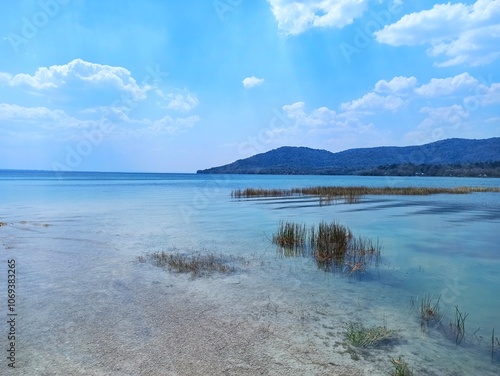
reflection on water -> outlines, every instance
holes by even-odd
[[[264,291],[287,307],[299,302],[305,307],[315,307],[323,301],[325,319],[311,320],[309,329],[321,336],[344,320],[357,319],[368,325],[386,323],[401,331],[405,340],[390,355],[404,354],[409,362],[429,367],[427,374],[495,375],[500,372],[500,347],[491,354],[492,329],[500,334],[500,300],[497,293],[500,283],[500,205],[499,194],[441,195],[424,197],[366,196],[351,205],[338,201],[322,207],[318,198],[296,197],[233,200],[230,196],[231,189],[251,187],[290,188],[296,186],[331,185],[411,186],[500,185],[500,181],[489,179],[436,179],[353,177],[291,177],[237,176],[213,177],[189,175],[78,175],[64,180],[19,174],[0,178],[0,197],[4,198],[0,220],[10,225],[0,228],[4,250],[1,262],[5,266],[7,257],[16,257],[19,267],[19,279],[23,287],[19,308],[23,313],[23,348],[34,357],[22,360],[33,370],[50,348],[56,348],[61,357],[77,362],[98,362],[83,350],[92,340],[93,333],[85,326],[96,324],[98,310],[106,323],[121,330],[107,333],[128,344],[154,337],[150,327],[132,323],[142,321],[144,313],[129,310],[137,304],[151,304],[149,295],[139,298],[134,282],[140,284],[144,274],[135,258],[144,253],[164,250],[172,246],[184,249],[208,249],[221,254],[245,257],[255,261],[241,274],[246,296],[237,296],[255,305]],[[310,226],[321,221],[336,221],[349,227],[357,234],[382,241],[382,255],[379,267],[369,270],[360,278],[322,272],[309,257],[279,257],[270,241],[281,220],[289,220]],[[435,329],[426,334],[420,331],[418,315],[411,311],[410,301],[428,294],[441,297],[442,326],[452,327],[456,306],[469,315],[466,320],[464,341],[458,346],[448,338],[448,331]],[[206,291],[214,299],[229,299],[213,292]],[[117,324],[118,314],[128,318],[121,325]],[[307,337],[310,333],[298,331],[296,341],[301,342],[300,334]],[[373,360],[383,369],[384,359]],[[196,283],[217,284],[216,280]],[[329,324],[325,318],[337,318]]]

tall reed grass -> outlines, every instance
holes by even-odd
[[[238,189],[231,191],[231,197],[238,199],[241,198],[264,197],[281,197],[306,195],[313,196],[318,196],[325,203],[342,198],[346,203],[354,203],[360,200],[358,199],[365,195],[418,195],[451,194],[466,194],[482,192],[500,192],[500,187],[456,187],[450,188],[428,187],[377,187],[355,186],[318,186],[314,187],[285,189],[260,189],[254,188]]]
[[[282,221],[272,239],[272,242],[280,247],[282,254],[286,256],[296,256],[309,254],[313,256],[319,267],[326,270],[337,269],[348,272],[352,274],[358,271],[364,271],[367,265],[371,264],[375,261],[378,264],[381,252],[381,243],[377,240],[376,242],[362,237],[355,237],[349,228],[335,222],[330,223],[323,221],[316,226],[312,226],[307,230],[305,225],[291,222],[284,222]]]

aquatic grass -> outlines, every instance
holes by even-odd
[[[323,221],[319,224],[317,229],[313,226],[310,231],[310,243],[311,247],[314,251],[314,256],[317,262],[322,266],[326,266],[332,263],[336,266],[343,266],[348,250],[349,241],[352,239],[352,234],[348,228],[335,222],[329,223]]]
[[[492,331],[491,344],[491,359],[494,360],[495,354],[495,346],[500,348],[500,341],[498,337],[495,337],[495,331],[494,327]]]
[[[390,344],[397,339],[396,331],[388,329],[384,326],[374,326],[367,329],[362,323],[356,322],[351,322],[346,325],[346,329],[344,335],[349,344],[356,347],[377,347]]]
[[[216,255],[212,253],[202,254],[198,253],[194,254],[185,254],[177,252],[174,253],[162,251],[140,256],[138,258],[140,262],[151,261],[153,265],[164,268],[168,270],[180,273],[191,273],[192,277],[194,277],[210,275],[215,272],[226,274],[231,272],[235,269],[228,264],[225,258]]]
[[[464,313],[459,310],[458,306],[459,305],[455,306],[455,314],[454,321],[450,321],[449,325],[454,335],[454,337],[456,345],[458,345],[464,340],[465,334],[465,321],[469,314],[468,313]]]
[[[238,189],[231,191],[231,197],[236,199],[258,197],[281,197],[307,195],[320,197],[320,205],[329,204],[334,201],[341,199],[346,203],[350,204],[358,202],[360,198],[365,195],[416,195],[420,196],[424,195],[445,194],[463,194],[493,192],[500,192],[500,187],[468,187],[464,186],[448,188],[432,187],[377,187],[355,186],[317,186],[313,187],[282,189],[260,189],[254,188]]]
[[[436,300],[429,294],[421,298],[420,305],[420,317],[422,322],[427,323],[432,322],[430,321],[439,322],[441,318],[439,307],[440,295]]]
[[[273,235],[272,242],[282,247],[300,247],[305,245],[307,233],[305,225],[301,225],[296,223],[286,222],[281,221],[277,233]]]
[[[279,225],[278,229],[272,238],[272,242],[280,247],[279,251],[282,255],[287,257],[296,256],[312,255],[319,267],[325,270],[329,270],[333,269],[338,270],[348,271],[351,276],[356,272],[366,270],[366,266],[374,262],[378,265],[381,252],[381,244],[377,238],[377,242],[361,237],[355,237],[349,228],[335,222],[330,222],[322,221],[318,225],[312,226],[307,230],[304,224],[299,224],[291,222],[285,222],[281,221]]]
[[[392,363],[394,367],[394,368],[390,375],[393,376],[413,376],[413,373],[406,362],[403,360],[402,356],[399,356],[398,359],[392,359]]]

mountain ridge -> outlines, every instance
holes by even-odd
[[[421,145],[409,146],[381,146],[369,148],[354,148],[334,153],[323,149],[317,149],[301,146],[284,146],[224,165],[196,171],[200,174],[329,174],[333,175],[348,174],[370,174],[370,171],[388,166],[457,166],[500,162],[500,136],[486,139],[472,139],[452,138]]]

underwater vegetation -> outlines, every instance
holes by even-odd
[[[180,273],[191,273],[191,277],[196,277],[210,275],[215,272],[225,274],[232,272],[235,269],[229,263],[227,259],[221,256],[218,256],[213,253],[206,253],[184,254],[174,249],[172,252],[160,251],[139,256],[138,261],[143,262],[150,261],[153,265],[164,268],[170,271],[174,271]]]

